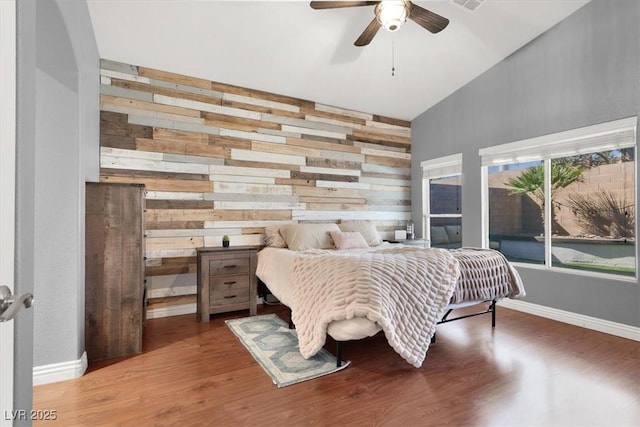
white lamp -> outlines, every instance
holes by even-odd
[[[406,20],[408,16],[408,8],[406,2],[401,0],[386,0],[378,4],[376,16],[381,25],[389,31],[392,32],[397,31]]]

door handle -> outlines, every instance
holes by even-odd
[[[0,322],[5,322],[13,319],[22,307],[28,308],[32,307],[34,300],[32,293],[27,293],[17,296],[12,294],[11,290],[6,286],[0,286]]]

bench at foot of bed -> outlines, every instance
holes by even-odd
[[[492,328],[495,328],[496,322],[496,299],[484,302],[489,302],[489,306],[485,310],[473,313],[452,318],[447,317],[452,313],[453,310],[463,307],[456,307],[448,309],[446,313],[438,323],[439,324],[450,322],[467,318],[491,313],[491,324]],[[339,367],[342,365],[342,356],[343,352],[342,345],[344,341],[336,341],[336,366]],[[291,312],[289,309],[289,323],[291,329],[294,325],[291,321]],[[436,343],[436,334],[435,332],[431,339],[431,344]]]

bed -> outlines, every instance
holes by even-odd
[[[291,310],[291,318],[297,329],[301,354],[306,358],[310,357],[324,346],[328,334],[338,343],[338,363],[342,363],[341,342],[361,339],[373,336],[383,331],[390,345],[409,363],[416,367],[421,366],[438,324],[447,321],[451,310],[488,301],[490,307],[481,313],[492,312],[492,324],[495,325],[495,302],[503,297],[516,298],[524,296],[524,289],[517,273],[498,251],[471,248],[452,250],[426,248],[382,242],[370,225],[357,231],[343,231],[334,224],[289,225],[278,230],[283,236],[282,241],[264,248],[258,254],[257,276],[277,299]],[[343,242],[345,236],[358,240],[357,244]],[[265,243],[272,243],[266,234]]]

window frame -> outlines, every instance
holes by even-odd
[[[422,215],[423,237],[426,242],[428,247],[431,247],[431,236],[430,223],[431,218],[459,218],[462,225],[462,209],[460,209],[460,214],[430,214],[430,181],[433,179],[458,176],[462,177],[462,166],[463,158],[462,153],[458,153],[429,160],[422,161],[420,164],[422,171],[422,194],[423,198]]]
[[[544,222],[545,260],[544,265],[519,262],[513,262],[515,266],[554,271],[576,275],[583,275],[623,281],[637,282],[639,275],[639,264],[640,252],[638,246],[638,222],[637,218],[638,196],[638,157],[637,138],[638,116],[626,118],[514,142],[490,147],[478,150],[481,160],[482,236],[481,243],[483,248],[489,248],[489,166],[518,163],[534,160],[542,160],[544,169],[544,191],[545,195],[544,210],[544,218],[551,218],[551,164],[552,160],[577,154],[588,154],[593,152],[623,148],[633,148],[635,165],[634,211],[636,215],[634,235],[635,239],[635,276],[628,276],[612,273],[592,271],[584,271],[553,265],[552,258],[552,221]]]

